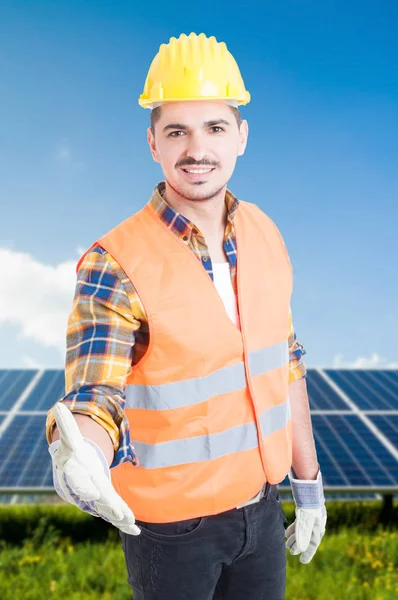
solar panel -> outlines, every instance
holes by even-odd
[[[352,410],[343,400],[328,384],[325,380],[316,370],[307,373],[307,389],[309,400],[311,410]]]
[[[17,370],[7,370],[2,373],[2,378],[0,382],[0,411],[7,411],[11,409],[13,405],[18,399],[29,383],[30,383],[38,371]]]
[[[0,386],[1,388],[2,381],[6,376],[9,372],[11,370],[7,369],[0,369]]]
[[[51,460],[48,450],[48,446],[45,436],[45,415],[34,415],[28,416],[16,415],[5,430],[0,439],[0,456],[5,458],[0,464],[0,481],[2,487],[52,487]]]
[[[398,485],[398,462],[373,433],[369,429],[357,415],[340,415],[330,416],[314,415],[314,436],[317,447],[322,453],[319,459],[320,464],[327,465],[327,478],[330,485],[339,484],[340,480],[347,485],[391,486]]]
[[[21,407],[21,411],[33,410],[48,411],[55,402],[65,395],[65,380],[63,371],[55,370],[49,370],[44,372],[44,373]]]
[[[370,418],[371,420],[389,440],[394,446],[398,448],[398,415],[371,415]]]
[[[332,370],[326,369],[325,372],[357,406],[362,410],[398,410],[398,375],[394,372],[358,369],[354,370]]]
[[[359,486],[380,487],[398,486],[398,462],[393,456],[357,415],[320,415],[316,414],[311,417],[318,460],[321,467],[323,483],[330,488],[334,486],[343,487]],[[281,485],[286,485],[290,487],[289,479],[285,478]]]
[[[392,391],[398,396],[398,370],[376,370],[372,371],[373,375],[383,381],[388,383],[391,387]]]

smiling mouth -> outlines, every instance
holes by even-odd
[[[214,171],[215,167],[211,168],[206,168],[196,169],[182,168],[181,170],[190,178],[202,178],[208,175]]]

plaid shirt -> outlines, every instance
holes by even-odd
[[[77,274],[77,281],[72,310],[68,320],[66,345],[65,388],[66,395],[60,398],[72,412],[88,415],[106,429],[114,445],[114,458],[111,468],[127,461],[139,466],[139,459],[130,440],[129,425],[124,411],[126,380],[132,365],[139,361],[148,347],[149,335],[146,312],[134,287],[118,263],[101,246],[96,246],[84,257]],[[180,237],[192,250],[213,281],[212,262],[203,235],[193,223],[173,209],[163,197],[165,182],[160,182],[155,188],[148,204],[176,236]],[[227,208],[227,223],[224,240],[224,248],[230,264],[231,279],[236,294],[236,266],[237,258],[233,219],[240,201],[227,189],[225,200]],[[296,338],[290,312],[289,337],[289,383],[306,376],[306,368],[302,358],[306,351]],[[47,413],[46,430],[47,441],[51,444],[51,435],[54,422],[53,407]]]

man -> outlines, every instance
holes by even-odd
[[[134,600],[283,599],[286,579],[285,519],[276,485],[289,474],[296,506],[296,521],[286,529],[287,547],[306,564],[312,559],[325,531],[326,514],[321,475],[315,452],[305,380],[304,349],[297,341],[291,315],[292,270],[285,244],[274,222],[255,204],[238,200],[227,187],[238,157],[245,152],[249,128],[237,107],[250,101],[236,62],[223,43],[192,33],[162,45],[149,70],[140,105],[152,109],[148,140],[153,159],[160,164],[165,177],[144,207],[93,243],[78,263],[78,280],[72,314],[69,319],[66,373],[66,396],[49,411],[46,430],[53,462],[54,484],[61,497],[119,527]]]

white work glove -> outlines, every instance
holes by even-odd
[[[299,561],[304,564],[308,564],[312,559],[316,552],[320,544],[326,528],[326,522],[327,518],[325,506],[317,508],[295,508],[296,520],[286,528],[285,535],[287,538],[286,546],[292,555],[303,553]]]
[[[285,529],[285,536],[287,539],[286,546],[292,555],[302,554],[299,561],[303,564],[307,564],[311,561],[319,546],[326,529],[327,514],[325,504],[325,499],[323,493],[322,476],[319,468],[316,480],[301,480],[294,478],[294,472],[292,468],[289,477],[296,506],[295,511],[296,518],[294,522]]]
[[[101,517],[125,533],[135,535],[140,534],[141,530],[135,523],[135,516],[129,507],[116,491],[111,483],[110,472],[105,456],[97,444],[87,438],[83,437],[71,412],[61,401],[54,406],[54,416],[60,435],[60,439],[54,442],[48,447],[53,463],[53,477],[55,489],[62,499],[95,516]]]

